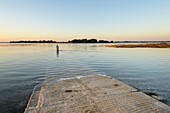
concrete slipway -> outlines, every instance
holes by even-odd
[[[35,88],[35,89],[28,103],[25,113],[170,113],[170,107],[147,95],[141,92],[134,88],[123,83],[118,80],[109,77],[103,76],[87,76],[89,77],[76,78],[59,81],[53,82],[55,81],[47,81],[39,90]]]

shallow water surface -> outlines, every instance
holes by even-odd
[[[111,76],[120,80],[130,85],[145,91],[153,92],[164,98],[166,104],[170,104],[170,48],[110,48],[102,46],[98,44],[59,44],[60,48],[60,52],[58,54],[56,51],[56,44],[10,44],[6,43],[4,44],[0,44],[0,113],[22,113],[27,102],[35,85],[43,83],[44,80],[55,77],[56,79],[72,77],[80,76],[97,75],[106,75]]]

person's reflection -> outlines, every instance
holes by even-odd
[[[56,51],[56,56],[59,57],[59,51]]]

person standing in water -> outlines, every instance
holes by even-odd
[[[59,46],[57,44],[56,49],[57,58],[59,55]]]

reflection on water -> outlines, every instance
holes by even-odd
[[[103,47],[97,44],[59,44],[60,51],[56,52],[56,44],[0,44],[0,107],[0,111],[4,113],[10,113],[16,111],[16,113],[22,112],[23,108],[26,104],[29,97],[34,86],[41,83],[46,79],[55,77],[56,79],[63,78],[79,76],[96,75],[105,75],[112,76],[125,82],[144,91],[151,91],[163,97],[167,100],[168,105],[170,102],[170,73],[170,49],[142,48],[124,48],[111,48]]]
[[[56,56],[59,57],[59,51],[56,51]]]

